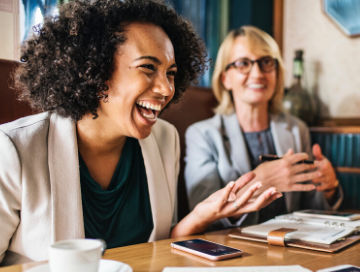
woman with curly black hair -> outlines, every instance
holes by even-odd
[[[158,113],[172,101],[177,100],[193,80],[204,71],[206,64],[206,54],[203,46],[190,25],[162,2],[154,0],[110,0],[86,1],[76,0],[60,8],[58,17],[46,20],[22,50],[22,64],[15,74],[17,89],[21,91],[21,98],[30,102],[33,108],[44,112],[0,126],[0,228],[2,232],[0,244],[0,259],[5,264],[19,263],[30,259],[37,261],[47,259],[47,247],[54,241],[73,238],[103,238],[110,248],[203,232],[212,220],[259,209],[276,198],[271,188],[253,202],[249,202],[252,195],[262,184],[256,183],[239,198],[235,199],[235,193],[254,177],[252,173],[220,190],[198,205],[196,209],[176,225],[176,184],[179,167],[179,141],[176,129],[168,123],[157,119]]]

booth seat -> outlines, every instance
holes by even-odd
[[[10,86],[13,86],[14,79],[13,78],[12,73],[16,67],[20,64],[20,62],[12,61],[8,60],[0,59],[0,124],[6,123],[17,119],[34,113],[27,103],[21,102],[16,99],[16,95],[15,90]]]
[[[185,150],[185,130],[192,124],[199,121],[212,117],[214,114],[213,110],[217,104],[217,102],[210,88],[195,87],[191,87],[186,90],[182,99],[177,103],[172,104],[160,114],[160,118],[166,120],[174,125],[177,129],[179,133],[181,150],[180,163],[180,171],[178,181],[178,215],[179,219],[183,218],[189,211],[184,176],[184,170],[185,162],[184,164]]]

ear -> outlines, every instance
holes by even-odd
[[[232,86],[231,82],[230,77],[227,72],[222,72],[221,75],[221,80],[223,84],[226,89],[227,90],[231,90],[232,88]]]

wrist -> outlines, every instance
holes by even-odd
[[[323,191],[325,197],[329,203],[330,204],[331,204],[335,201],[334,197],[338,194],[336,193],[337,191],[339,186],[339,182],[340,181],[336,180],[335,186],[330,188]]]
[[[207,215],[205,211],[204,213],[204,209],[201,208],[202,203],[199,203],[199,204],[195,206],[194,210],[189,214],[191,217],[192,222],[199,228],[203,228],[206,229],[209,224],[215,220],[213,217]]]
[[[339,180],[336,179],[333,186],[327,189],[323,190],[324,193],[334,193],[337,189],[339,185]]]
[[[171,238],[175,238],[180,237],[201,233],[205,231],[208,225],[198,216],[196,210],[196,206],[195,209],[192,211],[186,216],[172,229],[171,234]]]

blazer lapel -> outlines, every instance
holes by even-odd
[[[292,134],[288,127],[288,123],[281,118],[281,115],[271,115],[270,127],[276,151],[277,156],[283,156],[287,152],[289,148],[295,149],[295,142]],[[300,194],[293,192],[287,192],[284,194],[287,210],[289,212],[293,210],[294,205],[300,201]]]
[[[233,115],[227,116],[223,115],[223,126],[224,124],[223,137],[225,144],[227,137],[231,146],[224,145],[228,149],[227,151],[230,156],[234,169],[241,175],[251,171],[250,160],[248,155],[247,148],[240,126],[238,122],[235,112]]]
[[[55,241],[74,238],[85,238],[84,229],[80,181],[76,129],[75,123],[68,118],[64,118],[56,114],[51,114],[48,139],[48,159],[51,188],[52,210],[52,223],[53,235],[52,240]]]
[[[145,139],[139,141],[142,151],[147,176],[150,199],[154,228],[149,238],[149,242],[161,239],[167,239],[169,236],[169,231],[171,226],[171,222],[173,214],[172,208],[173,204],[171,200],[164,167],[157,143],[153,134],[149,134],[151,135]]]

